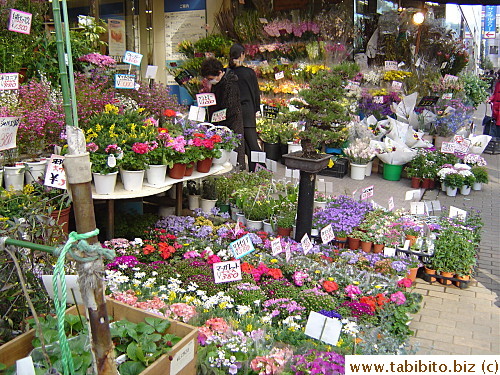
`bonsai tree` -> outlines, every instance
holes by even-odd
[[[310,81],[309,88],[299,91],[300,99],[292,101],[292,104],[301,109],[290,114],[290,118],[295,121],[303,122],[304,128],[299,134],[303,151],[303,158],[314,158],[318,153],[317,149],[326,144],[339,142],[339,136],[345,135],[346,140],[348,135],[346,126],[350,119],[348,107],[345,102],[347,90],[345,88],[348,80],[353,78],[358,73],[359,69],[357,65],[352,63],[345,63],[331,67],[331,71],[325,71],[318,74]]]

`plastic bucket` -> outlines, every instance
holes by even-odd
[[[403,165],[384,164],[383,171],[383,177],[385,180],[394,181],[398,181],[401,179],[401,175],[403,167]]]

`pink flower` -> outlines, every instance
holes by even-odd
[[[158,120],[157,120],[152,117],[150,117],[144,120],[144,124],[147,126],[153,126],[158,127],[159,123]]]
[[[412,281],[408,278],[404,278],[400,280],[399,279],[398,284],[397,282],[398,287],[402,287],[407,288],[411,287],[412,283]]]
[[[344,290],[348,296],[348,297],[352,299],[357,295],[362,293],[359,287],[351,284],[351,285],[346,286]]]
[[[146,154],[149,150],[148,144],[146,143],[145,143],[135,142],[132,147],[132,151],[133,151],[138,154]]]
[[[98,151],[99,147],[96,143],[92,142],[91,142],[86,145],[88,151],[90,152],[94,152]]]
[[[405,303],[406,302],[406,298],[403,292],[399,291],[392,294],[391,293],[390,300],[393,302],[397,305],[401,305]]]
[[[185,253],[184,254],[184,258],[186,259],[199,257],[201,256],[197,251],[193,250],[194,251],[189,251]]]
[[[208,264],[212,264],[216,263],[221,262],[220,256],[219,258],[218,256],[214,254],[209,256],[208,257],[207,262]]]
[[[277,374],[279,367],[278,369],[277,363],[274,358],[271,358],[267,356],[256,356],[251,362],[251,366],[252,370],[256,372],[260,375],[270,375]]]
[[[205,322],[205,326],[216,332],[221,334],[226,333],[229,329],[230,328],[227,322],[222,318],[211,318]]]
[[[188,322],[190,319],[196,315],[196,310],[194,306],[188,305],[184,303],[175,303],[169,306],[170,310],[174,315],[176,317],[181,317],[184,322]]]
[[[110,144],[105,148],[105,152],[108,153],[115,153],[121,151],[121,148],[116,144]]]

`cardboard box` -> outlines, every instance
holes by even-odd
[[[187,375],[196,374],[197,344],[197,328],[184,323],[168,319],[172,323],[166,333],[173,334],[182,338],[177,344],[173,346],[171,351],[163,355],[140,374],[143,375]],[[14,364],[19,359],[26,357],[33,350],[32,341],[34,337],[34,330],[31,330],[0,346],[0,363],[4,363],[9,367]],[[134,323],[138,323],[143,321],[146,316],[158,318],[157,315],[145,311],[108,298],[107,303],[108,315],[112,316],[114,320],[121,320],[126,319]],[[66,312],[75,315],[78,313],[74,305]],[[85,311],[84,306],[79,307],[81,314]],[[172,360],[168,359],[172,356]]]

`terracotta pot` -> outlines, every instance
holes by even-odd
[[[408,278],[413,282],[415,282],[418,270],[418,267],[416,267],[408,270],[408,272],[406,276],[406,278]]]
[[[436,274],[436,270],[431,269],[425,266],[424,268],[424,272],[427,274],[431,275],[435,275]],[[436,278],[434,277],[430,277],[430,282],[435,282],[436,280]]]
[[[175,163],[169,170],[168,174],[170,178],[176,179],[180,179],[184,177],[186,168],[186,165],[184,164],[179,163]]]
[[[372,244],[374,243],[370,242],[360,241],[362,251],[366,253],[370,253],[371,252]]]
[[[185,171],[184,176],[191,176],[194,170],[194,163],[189,164],[191,165],[187,165]]]
[[[339,249],[340,248],[344,248],[346,245],[347,241],[347,237],[335,237],[336,243]]]
[[[418,236],[410,235],[406,235],[405,239],[410,241],[410,247],[414,245],[416,243],[417,237]]]
[[[446,285],[451,285],[452,283],[452,281],[451,280],[443,279],[440,278],[439,281],[441,284]],[[441,271],[440,274],[441,276],[446,277],[452,278],[454,274],[450,272],[445,272]]]
[[[284,237],[286,236],[290,236],[292,228],[287,228],[277,227],[277,235]]]
[[[432,180],[428,178],[424,178],[422,181],[421,187],[424,189],[430,189],[430,182]]]
[[[420,188],[420,187],[422,180],[418,177],[412,177],[411,180],[411,187],[415,189]]]
[[[60,210],[54,210],[50,215],[51,217],[55,219],[57,224],[62,227],[63,232],[67,235],[68,235],[69,231],[69,218],[71,209],[71,205],[70,207]]]
[[[207,158],[197,162],[197,171],[201,173],[205,173],[209,172],[212,165],[212,158]]]
[[[373,244],[373,253],[380,254],[378,253],[382,253],[385,246],[384,244]]]
[[[360,243],[360,239],[348,237],[348,245],[349,249],[354,250],[355,250],[359,249]]]
[[[463,276],[455,275],[454,277],[460,280],[466,281],[470,280],[470,276],[469,275],[465,276]],[[460,285],[462,284],[458,281],[453,281],[453,284],[458,287],[462,286]]]

